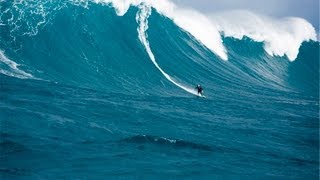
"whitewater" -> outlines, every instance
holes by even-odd
[[[319,176],[319,44],[315,28],[306,20],[299,17],[271,17],[245,10],[222,11],[205,14],[188,7],[182,7],[168,0],[62,0],[16,0],[10,1],[0,0],[0,179],[48,179],[72,178],[81,179],[124,178],[190,178],[241,177],[302,178],[315,179]],[[206,98],[199,98],[195,87],[198,83],[203,86]]]

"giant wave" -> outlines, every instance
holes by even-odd
[[[217,174],[226,175],[248,175],[297,178],[317,177],[319,160],[319,46],[313,26],[304,19],[294,17],[276,18],[243,11],[214,12],[210,14],[203,14],[190,8],[180,7],[168,0],[24,0],[0,1],[0,98],[0,145],[4,146],[5,155],[0,157],[0,175],[6,178],[30,176],[36,178],[93,178],[141,176],[148,174],[152,177],[162,174],[176,177],[195,178],[202,174],[207,178]],[[204,87],[205,99],[195,97],[194,87],[198,83]]]
[[[104,60],[110,58],[115,62],[118,57],[112,58],[97,55],[111,46],[117,46],[121,49],[126,48],[118,42],[113,41],[109,38],[114,36],[114,28],[122,28],[130,31],[131,38],[125,43],[132,42],[138,48],[139,44],[134,42],[137,36],[151,60],[164,76],[175,85],[188,92],[196,94],[188,80],[170,77],[179,75],[173,72],[171,76],[164,71],[170,71],[170,67],[162,69],[156,60],[168,59],[169,55],[156,59],[149,44],[154,45],[147,40],[148,18],[152,7],[161,15],[170,19],[178,26],[190,34],[186,34],[180,38],[171,39],[172,45],[177,44],[176,48],[181,50],[166,53],[186,53],[181,49],[181,45],[190,47],[201,56],[191,59],[186,57],[183,63],[195,63],[201,66],[206,70],[226,76],[232,71],[237,77],[224,77],[230,80],[239,79],[239,73],[243,74],[242,81],[249,77],[254,81],[262,81],[254,77],[250,77],[254,74],[273,82],[272,86],[287,86],[288,81],[284,80],[287,62],[276,62],[272,56],[283,56],[291,61],[296,60],[302,41],[316,40],[316,34],[314,28],[309,23],[302,19],[294,18],[278,20],[261,16],[248,12],[227,12],[213,15],[208,17],[194,10],[181,8],[169,1],[156,2],[147,0],[131,1],[112,1],[100,0],[98,1],[79,1],[69,2],[59,1],[55,3],[48,1],[24,1],[2,2],[1,8],[3,12],[1,16],[2,29],[1,46],[5,53],[1,52],[1,62],[5,65],[11,67],[11,72],[2,68],[1,73],[18,77],[30,78],[33,71],[43,72],[38,78],[47,75],[52,77],[42,77],[48,80],[59,80],[58,76],[63,77],[69,76],[70,71],[73,67],[80,69],[88,81],[94,80],[97,72],[101,77],[97,79],[108,79],[107,74],[112,74],[115,69],[105,69],[110,68]],[[244,64],[246,68],[250,68],[251,73],[236,72],[228,67],[220,67],[222,71],[217,71],[214,66],[208,64],[222,64],[217,59],[227,60],[231,57],[231,61],[244,61],[240,63],[245,64],[247,60],[234,53],[233,47],[226,43],[228,37],[239,39],[247,37],[257,42],[263,42],[263,48],[268,55],[261,53],[263,61],[255,60],[259,65],[250,66]],[[32,54],[32,59],[21,59],[17,57],[18,61],[24,61],[26,66],[30,68],[28,73],[17,68],[13,61],[9,63],[9,58],[5,56],[6,52],[11,50]],[[112,13],[109,9],[105,16],[101,12],[99,17],[94,17],[93,10],[98,7],[94,3],[107,6],[104,11],[110,6],[115,9],[118,16],[124,16],[111,21]],[[61,34],[62,26],[70,27],[70,31],[82,32],[86,37],[78,42],[72,34]],[[130,22],[134,19],[132,13],[136,13],[137,25],[131,23],[130,26],[114,27],[118,20]],[[134,86],[135,82],[131,81],[132,77],[127,77],[115,81],[121,86]],[[63,22],[61,14],[64,14],[66,5],[75,9],[76,14],[65,13],[70,22]],[[135,51],[142,51],[138,50],[127,49],[128,58],[141,59],[141,54],[129,55]],[[68,56],[67,59],[78,59],[74,65],[67,64],[66,60],[59,60],[64,56]],[[51,42],[53,37],[67,43],[65,47],[55,47],[61,42]],[[59,57],[48,57],[52,48],[58,48],[56,54],[60,53]],[[91,58],[84,51],[90,49],[98,59]],[[167,27],[159,27],[167,32],[166,36],[173,36]],[[46,69],[57,65],[60,72]],[[130,6],[136,6],[142,10],[138,11],[133,9],[128,13]],[[207,48],[217,56],[208,55],[204,57],[203,53],[208,54]],[[77,42],[83,46],[78,49],[72,48]],[[190,78],[195,83],[202,80],[198,77]],[[154,41],[156,34],[149,33],[150,39]],[[44,48],[40,43],[45,44],[48,43],[53,46]],[[138,34],[133,31],[133,26],[137,26]],[[35,62],[37,58],[47,59],[40,62]],[[94,24],[100,19],[106,23]],[[86,22],[80,22],[80,18],[86,18]],[[31,45],[35,48],[21,48]],[[156,51],[165,47],[157,46]],[[103,76],[99,68],[104,68]],[[193,72],[193,70],[182,68],[186,71]],[[77,58],[70,57],[73,52]],[[71,69],[59,69],[67,66]],[[71,22],[70,18],[74,18],[75,22]],[[170,44],[170,40],[162,38]],[[170,61],[178,61],[176,57]],[[90,68],[83,66],[88,63]],[[162,18],[158,14],[155,18]],[[67,48],[69,52],[62,52]],[[260,45],[256,44],[258,51]],[[103,36],[98,38],[98,33]],[[40,28],[44,32],[38,32]],[[128,32],[122,32],[121,36]],[[5,48],[13,45],[13,48]],[[37,51],[44,54],[36,54]],[[107,56],[119,56],[115,54]],[[174,66],[167,64],[162,66]],[[256,70],[254,66],[260,66]],[[100,46],[103,41],[107,42]],[[31,15],[35,17],[30,20]],[[55,31],[56,34],[48,31]],[[92,60],[93,62],[83,62]],[[129,84],[124,85],[124,81]],[[88,17],[91,13],[92,18]],[[180,74],[180,77],[186,75]],[[238,19],[231,18],[238,17]]]

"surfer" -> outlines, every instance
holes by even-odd
[[[194,88],[197,89],[198,95],[201,95],[202,97],[203,93],[203,89],[199,84]]]

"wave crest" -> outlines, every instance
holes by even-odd
[[[211,19],[217,26],[220,32],[221,32],[227,37],[233,37],[238,39],[242,39],[245,35],[255,41],[264,43],[264,48],[267,53],[272,56],[287,56],[290,61],[294,61],[298,55],[300,47],[303,41],[316,40],[316,32],[314,28],[310,23],[305,20],[301,18],[294,18],[294,17],[278,19],[273,18],[252,13],[248,11],[238,11],[231,11],[219,13],[211,15]]]
[[[265,51],[272,56],[287,56],[290,61],[294,61],[297,57],[302,42],[312,40],[316,41],[317,37],[315,29],[309,22],[301,18],[292,17],[279,19],[258,15],[248,11],[231,11],[207,15],[201,13],[191,8],[183,8],[178,6],[169,0],[161,0],[161,2],[153,0],[88,0],[54,1],[38,1],[34,0],[26,1],[20,1],[16,0],[12,2],[1,2],[0,26],[10,26],[10,33],[17,31],[23,27],[25,28],[23,35],[36,35],[40,27],[49,22],[55,12],[66,6],[69,2],[75,5],[81,5],[87,8],[89,3],[105,4],[112,6],[115,10],[118,16],[122,16],[126,14],[131,5],[137,7],[142,3],[157,10],[161,14],[173,20],[176,25],[188,32],[196,39],[215,54],[224,60],[228,59],[227,51],[220,34],[239,39],[246,36],[258,42],[263,42]]]
[[[225,36],[240,39],[246,36],[258,42],[264,42],[265,51],[272,56],[287,56],[290,61],[293,61],[297,58],[302,42],[312,40],[316,41],[316,32],[314,28],[310,23],[303,19],[294,17],[278,19],[260,15],[258,15],[248,11],[232,11],[220,13],[210,16],[205,15],[192,9],[188,9],[180,8],[170,1],[164,0],[161,3],[150,0],[122,0],[118,1],[112,0],[96,0],[95,2],[111,3],[118,15],[124,15],[128,10],[131,5],[136,6],[143,3],[155,8],[159,13],[166,16],[171,19],[181,28],[193,35],[198,40],[214,53],[224,60],[228,59],[227,53],[226,49],[222,43],[223,41],[220,35],[222,32]]]
[[[224,60],[228,59],[227,55],[226,50],[222,43],[222,39],[217,28],[210,21],[206,16],[192,9],[188,9],[180,8],[170,1],[166,0],[163,0],[160,2],[152,0],[95,0],[94,2],[98,3],[109,4],[115,8],[117,15],[121,16],[125,14],[128,10],[130,6],[138,6],[141,4],[155,8],[159,13],[171,19],[181,28],[188,32],[199,41],[214,53]]]

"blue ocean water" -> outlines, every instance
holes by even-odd
[[[311,41],[302,43],[297,58],[291,63],[286,56],[271,56],[265,51],[263,42],[257,42],[247,37],[240,40],[232,37],[222,36],[223,43],[227,50],[228,61],[222,60],[189,33],[180,28],[170,19],[160,14],[154,9],[149,9],[148,29],[141,25],[146,19],[136,13],[144,10],[133,6],[122,16],[117,16],[112,5],[77,1],[0,1],[0,173],[1,179],[58,179],[67,178],[78,179],[145,178],[149,179],[166,177],[179,178],[211,178],[219,176],[289,178],[303,178],[318,179],[319,169],[319,42]],[[198,97],[189,92],[198,83],[204,87],[205,98]],[[143,34],[137,27],[141,28],[148,34]],[[152,61],[152,54],[156,60],[156,64]],[[145,37],[149,42],[143,44]]]

